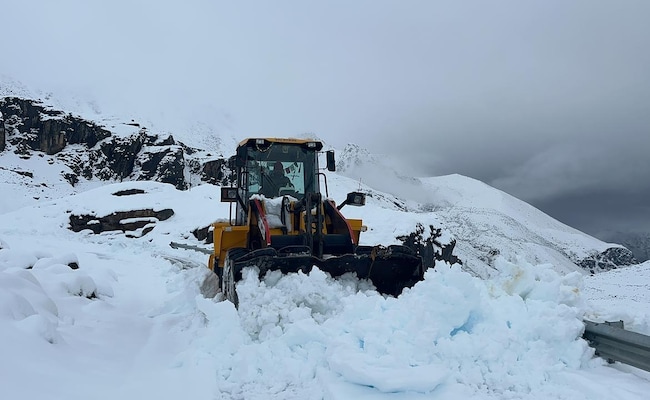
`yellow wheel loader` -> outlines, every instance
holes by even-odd
[[[323,144],[315,140],[268,138],[251,138],[243,141],[238,145],[235,156],[229,160],[230,167],[236,172],[236,187],[221,187],[221,201],[231,203],[229,218],[212,224],[214,251],[209,260],[209,266],[218,276],[225,298],[238,305],[236,282],[242,278],[241,270],[249,266],[258,268],[262,277],[268,271],[279,270],[283,273],[310,272],[314,266],[335,277],[351,272],[361,279],[369,279],[380,293],[396,296],[404,289],[423,279],[424,271],[421,257],[408,247],[398,245],[388,246],[359,246],[360,232],[365,229],[360,219],[345,219],[340,210],[344,205],[361,206],[365,205],[365,193],[353,192],[338,206],[328,197],[326,176],[319,168],[318,163]],[[326,151],[327,170],[335,171],[334,151]],[[321,191],[322,183],[325,189],[325,197]]]

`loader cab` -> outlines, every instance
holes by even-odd
[[[234,166],[237,173],[237,198],[236,225],[244,224],[247,217],[247,201],[254,195],[262,195],[267,198],[289,196],[301,201],[307,193],[320,193],[318,158],[318,153],[322,148],[322,143],[317,141],[297,139],[247,139],[239,144],[234,161]],[[328,154],[328,169],[333,170],[333,154]]]

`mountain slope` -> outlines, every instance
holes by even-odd
[[[621,246],[608,244],[562,224],[522,201],[475,180],[457,175],[421,179],[402,176],[391,164],[389,159],[375,156],[356,145],[349,145],[339,154],[338,165],[341,174],[361,182],[342,185],[350,191],[362,188],[376,205],[391,212],[403,212],[402,220],[409,221],[407,230],[393,231],[391,237],[380,237],[390,243],[422,232],[428,237],[436,236],[443,247],[456,240],[456,253],[466,269],[481,277],[489,277],[495,257],[500,254],[511,260],[522,257],[533,263],[551,263],[564,274],[580,268],[591,273],[636,263],[630,252]],[[204,181],[223,185],[232,177],[224,159],[235,149],[217,148],[211,152],[188,146],[172,137],[154,133],[134,122],[103,125],[45,105],[40,101],[0,95],[0,105],[3,115],[7,148],[0,155],[0,174],[3,178],[2,188],[8,190],[24,184],[31,194],[12,205],[3,200],[5,211],[45,199],[76,193],[96,186],[100,180],[157,180],[184,189]],[[372,240],[379,228],[372,228],[366,237],[377,244],[390,244]],[[374,214],[369,206],[366,211],[353,211],[362,217]],[[194,142],[199,143],[204,132],[194,131]],[[17,89],[5,92],[13,94],[22,92]],[[383,231],[392,228],[382,225]]]
[[[458,251],[464,255],[468,261],[468,268],[474,270],[473,263],[490,265],[497,254],[503,255],[510,259],[521,257],[532,263],[550,263],[563,273],[574,271],[580,266],[594,272],[610,269],[617,266],[635,264],[636,262],[630,252],[621,245],[606,243],[568,226],[558,221],[530,205],[506,193],[471,178],[458,175],[449,175],[440,177],[422,178],[423,189],[431,193],[431,202],[429,206],[445,221],[448,228],[458,240]],[[600,256],[604,253],[610,254],[610,258]],[[616,260],[615,255],[622,256],[622,260]],[[589,260],[595,260],[595,265],[590,265]]]

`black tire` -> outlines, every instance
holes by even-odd
[[[228,250],[226,255],[226,259],[230,259],[234,261],[238,260],[249,253],[250,252],[248,249],[244,248],[232,248]]]
[[[277,251],[271,247],[265,247],[267,248],[262,248],[249,251],[245,249],[231,249],[234,250],[243,250],[246,252],[242,254],[237,253],[237,255],[234,259],[240,262],[243,262],[256,259],[262,257],[277,257],[278,255]]]
[[[234,304],[237,309],[238,307],[238,297],[236,291],[236,283],[241,277],[241,273],[236,269],[235,261],[244,256],[248,253],[248,250],[244,248],[233,248],[228,250],[225,257],[222,278],[222,291],[226,299]]]

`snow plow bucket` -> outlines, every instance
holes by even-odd
[[[319,258],[311,255],[308,248],[301,249],[301,245],[294,248],[277,251],[271,247],[248,252],[244,249],[236,249],[241,251],[224,265],[223,279],[224,295],[236,305],[238,304],[234,284],[241,279],[241,270],[246,267],[259,267],[261,278],[269,271],[279,270],[284,274],[301,272],[309,273],[314,266],[334,277],[338,277],[346,273],[355,273],[358,279],[369,279],[380,293],[395,296],[401,294],[404,288],[411,287],[424,278],[424,270],[421,259],[409,247],[396,245],[387,247],[375,246],[359,246],[355,253]]]

